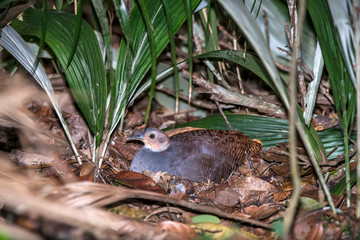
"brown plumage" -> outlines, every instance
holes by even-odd
[[[137,152],[131,164],[130,170],[138,172],[149,169],[150,173],[155,172],[162,171],[194,181],[205,181],[209,179],[214,182],[218,182],[229,177],[229,176],[240,164],[244,163],[247,154],[253,156],[260,153],[262,146],[259,142],[249,139],[249,137],[238,131],[216,130],[204,130],[206,129],[188,131],[174,135],[170,137],[165,133],[155,128],[147,128],[141,134],[126,138],[129,140],[139,140],[144,143],[144,147]]]

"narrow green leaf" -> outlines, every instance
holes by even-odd
[[[343,55],[343,59],[351,79],[354,85],[356,85],[354,68],[355,64],[355,49],[354,42],[355,44],[354,33],[352,24],[354,14],[356,14],[356,8],[353,7],[353,0],[333,1],[328,0],[327,2],[330,10],[333,21],[333,25],[334,25],[337,31],[341,45],[341,54]]]
[[[75,33],[74,40],[72,44],[70,57],[67,65],[68,67],[71,62],[76,50],[80,35],[82,22],[82,10],[83,0],[79,0],[77,7],[76,27]]]
[[[333,186],[330,191],[334,194],[335,194],[339,196],[343,195],[346,188],[347,183],[346,178],[343,178],[343,179]],[[356,182],[356,170],[354,170],[350,172],[350,180],[349,185],[352,187]]]
[[[306,96],[305,103],[306,108],[304,114],[304,119],[307,126],[311,125],[311,121],[313,114],[313,110],[315,106],[316,100],[318,93],[319,86],[321,81],[321,77],[323,72],[324,62],[321,51],[319,43],[317,43],[317,47],[315,53],[314,65],[313,69],[314,77],[313,81],[308,84],[308,92]]]
[[[63,4],[63,0],[55,0],[55,6],[57,10],[62,10]]]
[[[127,42],[129,42],[131,50],[133,51],[133,31],[131,27],[128,14],[124,0],[113,0],[114,5],[120,24],[122,31]]]
[[[48,7],[47,0],[44,0],[43,3],[42,17],[41,26],[41,35],[39,45],[39,49],[36,58],[34,66],[36,67],[37,66],[39,61],[39,57],[42,51],[44,46],[46,33],[47,23],[47,17]]]
[[[144,0],[138,0],[143,19],[145,24],[149,42],[150,42],[151,63],[151,83],[149,97],[146,115],[145,118],[145,123],[147,123],[148,118],[150,114],[151,105],[155,89],[156,77],[156,59],[157,57],[155,44],[154,29],[150,18],[149,13],[147,10],[146,5]]]
[[[175,113],[176,115],[178,111],[179,99],[179,76],[178,69],[176,65],[177,59],[176,61],[176,56],[175,41],[173,37],[174,34],[173,33],[171,24],[172,20],[170,12],[170,7],[167,0],[162,0],[163,8],[165,13],[167,26],[169,39],[170,39],[170,43],[172,60],[174,68],[175,84],[176,100]]]
[[[276,88],[273,83],[270,76],[269,75],[260,59],[253,55],[249,53],[247,53],[246,59],[243,58],[244,52],[245,51],[235,50],[218,50],[216,51],[211,51],[198,55],[193,58],[198,59],[204,59],[208,58],[219,59],[225,59],[234,62],[251,71],[261,78],[264,81],[270,86],[275,93],[278,93]]]
[[[192,13],[190,0],[183,0],[183,3],[185,7],[186,18],[187,22],[188,34],[188,45],[189,65],[189,90],[191,90],[192,84],[193,64],[193,47],[192,40],[193,32]],[[190,104],[191,95],[191,91],[189,91],[189,102]]]
[[[103,1],[97,0],[91,0],[92,6],[94,7],[97,17],[98,21],[100,25],[105,44],[106,54],[106,56],[105,61],[109,69],[109,78],[111,82],[114,77],[114,71],[112,65],[112,59],[113,61],[112,54],[112,41],[110,32],[110,28],[106,12],[104,8]]]

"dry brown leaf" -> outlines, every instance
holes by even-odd
[[[189,226],[182,223],[171,221],[163,221],[157,224],[157,228],[161,230],[163,232],[171,233],[175,235],[179,236],[180,239],[188,240],[193,239],[195,238],[197,234],[196,234],[195,230],[190,227]]]
[[[271,152],[267,152],[263,154],[263,159],[267,161],[268,162],[273,162],[282,163],[286,162],[285,163],[289,161],[289,157],[287,156],[276,154]]]
[[[80,174],[79,176],[81,180],[91,180],[92,178],[93,171],[94,169],[94,165],[91,163],[87,161],[85,161],[80,167],[79,165],[80,170]]]
[[[188,200],[189,198],[189,194],[181,193],[175,193],[171,195],[172,198],[177,199]]]
[[[324,228],[322,222],[318,222],[314,225],[312,226],[310,232],[306,235],[306,239],[313,240],[319,240],[323,239],[324,235]]]
[[[229,185],[238,195],[241,202],[245,206],[250,204],[255,203],[259,204],[260,203],[271,201],[273,193],[278,191],[273,185],[259,178],[253,176],[243,177],[232,176],[229,180]]]
[[[134,112],[129,112],[126,117],[125,126],[127,129],[131,129],[141,125],[144,121],[144,117],[142,116],[140,112],[136,111],[132,111]]]
[[[218,193],[218,194],[214,200],[214,203],[222,205],[228,207],[233,207],[237,204],[239,203],[240,199],[239,194],[234,190],[231,188],[226,188]]]
[[[277,175],[285,177],[289,177],[291,176],[290,167],[289,169],[289,165],[288,163],[284,163],[280,165],[272,166],[271,168]]]
[[[29,153],[18,150],[12,150],[10,154],[9,153],[9,158],[14,161],[18,162],[19,164],[29,166],[33,165],[40,166],[53,165],[54,161],[54,158],[49,157],[42,155],[34,153]]]
[[[279,191],[274,193],[274,198],[275,202],[279,202],[284,200],[288,198],[290,195],[290,193],[289,192]]]
[[[123,171],[118,173],[112,177],[112,179],[124,185],[135,188],[158,193],[166,195],[164,189],[159,186],[153,179],[149,177],[139,173],[130,171]]]
[[[279,207],[269,206],[265,204],[260,207],[254,206],[250,206],[245,208],[244,211],[248,214],[254,219],[256,219],[260,220],[265,219],[276,213],[280,211]]]

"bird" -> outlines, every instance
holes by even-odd
[[[149,170],[149,173],[162,171],[191,181],[200,182],[212,181],[218,183],[223,179],[227,179],[230,175],[240,164],[244,163],[246,157],[258,155],[261,151],[262,147],[262,143],[258,140],[253,140],[239,131],[198,129],[179,133],[169,137],[166,133],[156,128],[146,128],[144,131],[137,135],[130,136],[125,139],[128,141],[136,140],[143,141],[144,145],[141,149],[137,151],[130,166],[130,171],[132,171],[140,173],[145,170]]]

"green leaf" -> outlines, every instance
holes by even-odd
[[[305,104],[306,108],[304,113],[304,117],[306,125],[309,126],[311,123],[313,112],[316,102],[316,100],[318,93],[319,86],[321,81],[321,77],[323,72],[324,63],[319,43],[317,43],[317,46],[315,52],[314,66],[313,69],[314,77],[313,81],[308,84],[308,91],[305,100]]]
[[[333,21],[333,25],[335,26],[338,33],[339,39],[341,43],[341,52],[349,74],[354,85],[356,85],[354,66],[355,66],[355,49],[354,42],[355,44],[354,33],[352,24],[354,14],[356,14],[356,7],[353,7],[353,1],[349,0],[344,0],[342,1],[327,1],[328,3],[331,14]]]
[[[133,31],[131,27],[128,14],[124,0],[118,0],[120,1],[114,0],[113,1],[114,5],[119,21],[122,31],[123,32],[127,42],[130,44],[131,50],[134,48],[132,46],[133,42]]]
[[[142,17],[144,21],[146,28],[148,39],[150,45],[151,65],[151,84],[150,88],[149,97],[146,115],[145,118],[145,123],[147,123],[148,118],[150,114],[152,100],[154,95],[156,79],[156,60],[157,56],[156,51],[156,45],[153,26],[150,18],[149,13],[147,10],[147,7],[144,0],[138,0],[140,9],[141,9]]]
[[[81,32],[82,18],[82,12],[83,0],[79,0],[77,7],[78,11],[76,17],[76,27],[75,34],[72,45],[71,50],[70,58],[69,59],[68,63],[69,65],[74,55],[77,48],[78,40],[79,42],[79,37]]]
[[[176,98],[175,109],[175,114],[179,113],[178,112],[179,106],[179,76],[178,69],[176,66],[177,61],[176,56],[176,49],[174,37],[173,38],[174,33],[173,33],[171,25],[172,17],[170,13],[170,7],[167,0],[162,0],[163,8],[165,13],[167,26],[168,31],[168,35],[170,40],[171,53],[172,61],[174,67],[175,85]]]
[[[275,93],[277,93],[277,89],[276,88],[272,82],[271,78],[269,75],[260,59],[253,55],[249,53],[246,54],[246,59],[243,58],[244,52],[245,51],[235,50],[219,50],[215,51],[211,51],[198,55],[193,58],[198,59],[203,59],[210,58],[221,59],[225,59],[233,62],[238,64],[243,67],[249,70],[258,76],[264,81],[272,88]]]
[[[188,45],[189,65],[189,93],[190,99],[189,97],[189,102],[190,104],[191,94],[192,81],[193,69],[193,42],[192,44],[193,38],[193,28],[191,2],[190,0],[183,0],[183,2],[185,9],[187,25],[188,35]]]
[[[347,183],[346,178],[344,178],[341,180],[330,189],[330,190],[332,193],[337,195],[340,196],[344,194],[344,190],[346,187]],[[352,187],[356,182],[356,170],[352,170],[350,173],[350,181],[349,185]]]
[[[142,21],[140,12],[137,6],[135,6],[130,17],[131,24],[136,30],[134,33],[134,60],[131,64],[131,70],[132,74],[131,78],[130,95],[134,94],[135,90],[139,85],[141,81],[151,66],[150,49],[149,43],[147,40],[147,35],[144,24]],[[164,11],[162,9],[161,1],[146,2],[148,10],[152,20],[154,31],[156,46],[156,55],[158,57],[169,41],[166,19]],[[171,23],[173,33],[176,33],[185,20],[185,12],[183,4],[180,1],[173,0],[169,1],[171,15],[173,16]],[[194,0],[192,3],[192,9],[196,6],[199,0]]]
[[[269,35],[269,49],[273,58],[278,63],[290,67],[291,55],[279,49],[280,48],[291,51],[288,46],[289,42],[286,33],[286,23],[290,22],[289,12],[286,1],[278,0],[274,0],[270,1],[244,1],[246,7],[250,10],[255,4],[254,9],[251,13],[255,18],[256,22],[262,31],[264,38],[266,33],[265,29],[266,25],[265,19],[267,19],[267,27]],[[306,63],[308,67],[312,70],[313,63],[316,44],[316,37],[314,33],[310,17],[306,17],[304,22],[302,36],[302,42],[307,44],[301,45],[301,54],[302,58]],[[265,13],[267,14],[267,18],[265,18]]]
[[[36,57],[35,66],[37,65],[39,61],[39,57],[42,51],[44,46],[46,33],[47,21],[47,13],[48,7],[47,2],[48,1],[44,0],[43,3],[42,17],[41,26],[41,35],[40,39],[38,52]]]
[[[70,13],[52,10],[49,10],[48,14],[47,31],[45,41],[55,54],[65,72],[65,75],[73,95],[93,134],[97,137],[96,142],[97,146],[100,142],[105,120],[105,109],[107,89],[104,64],[96,37],[91,27],[83,20],[81,32],[79,37],[78,46],[68,67],[67,66],[70,57],[72,44],[76,33],[76,16]],[[33,9],[28,9],[23,16],[23,23],[17,20],[13,22],[13,26],[20,34],[40,37],[41,33],[41,10]]]
[[[309,0],[307,5],[311,18],[312,18],[322,51],[325,65],[330,75],[330,80],[336,109],[338,113],[339,120],[344,130],[349,133],[353,120],[355,109],[355,92],[350,79],[347,69],[345,68],[346,64],[343,59],[339,49],[341,49],[341,44],[337,33],[334,28],[329,8],[325,0]]]
[[[277,93],[282,100],[286,108],[289,109],[290,104],[289,103],[288,94],[286,88],[283,83],[268,48],[261,31],[253,16],[252,17],[248,10],[244,5],[242,1],[232,0],[220,0],[218,1],[229,14],[238,26],[242,31],[246,38],[252,45],[252,46],[260,58],[265,69],[268,73],[272,80],[273,84],[276,88]]]
[[[192,218],[192,222],[195,223],[212,223],[219,224],[221,222],[219,218],[216,216],[208,214],[201,214],[203,215],[198,215]]]
[[[95,11],[97,18],[101,28],[102,35],[104,39],[106,54],[105,61],[109,69],[109,79],[113,79],[114,77],[114,71],[112,67],[112,59],[113,61],[112,54],[112,42],[109,24],[106,11],[103,4],[104,4],[103,1],[97,0],[91,0],[92,5]]]
[[[115,82],[121,85],[114,94],[114,98],[112,98],[114,111],[112,118],[112,122],[109,134],[111,134],[120,120],[126,105],[136,97],[135,93],[150,67],[151,66],[150,47],[147,34],[138,4],[133,7],[129,22],[131,27],[133,30],[133,45],[133,59],[129,63],[126,50],[126,44],[121,43],[121,48],[120,48]],[[168,24],[166,20],[166,16],[161,3],[161,0],[155,1],[146,1],[145,4],[150,16],[152,26],[153,26],[156,45],[156,57],[158,57],[168,43],[169,41],[169,37],[167,28]],[[172,33],[175,34],[178,30],[185,20],[185,14],[184,7],[181,1],[172,0],[167,2],[170,7],[169,11],[171,18]],[[127,75],[121,72],[126,70],[128,66],[130,74],[129,79],[119,77]],[[194,0],[191,6],[193,10],[200,0]],[[124,94],[123,86],[126,86],[126,90],[129,94]],[[145,87],[140,89],[143,91],[147,88]]]
[[[63,4],[63,0],[55,0],[55,5],[57,10],[62,10]]]
[[[283,142],[288,142],[288,120],[260,116],[240,114],[226,113],[226,116],[233,129],[240,131],[252,139],[258,139],[262,141],[264,150],[265,149],[276,146],[276,144]],[[343,136],[341,130],[337,128],[332,128],[317,133],[321,141],[324,145],[326,152],[330,152],[336,147],[338,148],[329,157],[329,159],[334,159],[337,155],[343,154],[344,148]],[[221,129],[228,130],[228,127],[224,120],[220,114],[213,114],[215,115],[198,120],[174,126],[177,128],[181,128],[189,126],[197,128],[216,129]],[[356,138],[355,134],[353,134],[352,139]]]
[[[344,137],[345,153],[346,176],[347,188],[347,205],[350,206],[350,182],[349,143],[349,136],[351,132],[355,116],[356,96],[354,87],[351,80],[347,65],[341,50],[342,48],[339,36],[334,26],[328,4],[327,4],[326,0],[309,0],[307,3],[307,7],[313,22],[323,54],[325,64],[330,76],[330,81],[336,109]]]
[[[320,209],[326,206],[328,204],[326,203],[320,203],[314,199],[313,199],[309,197],[300,197],[299,201],[300,203],[300,208],[309,211],[314,211],[318,209]]]

